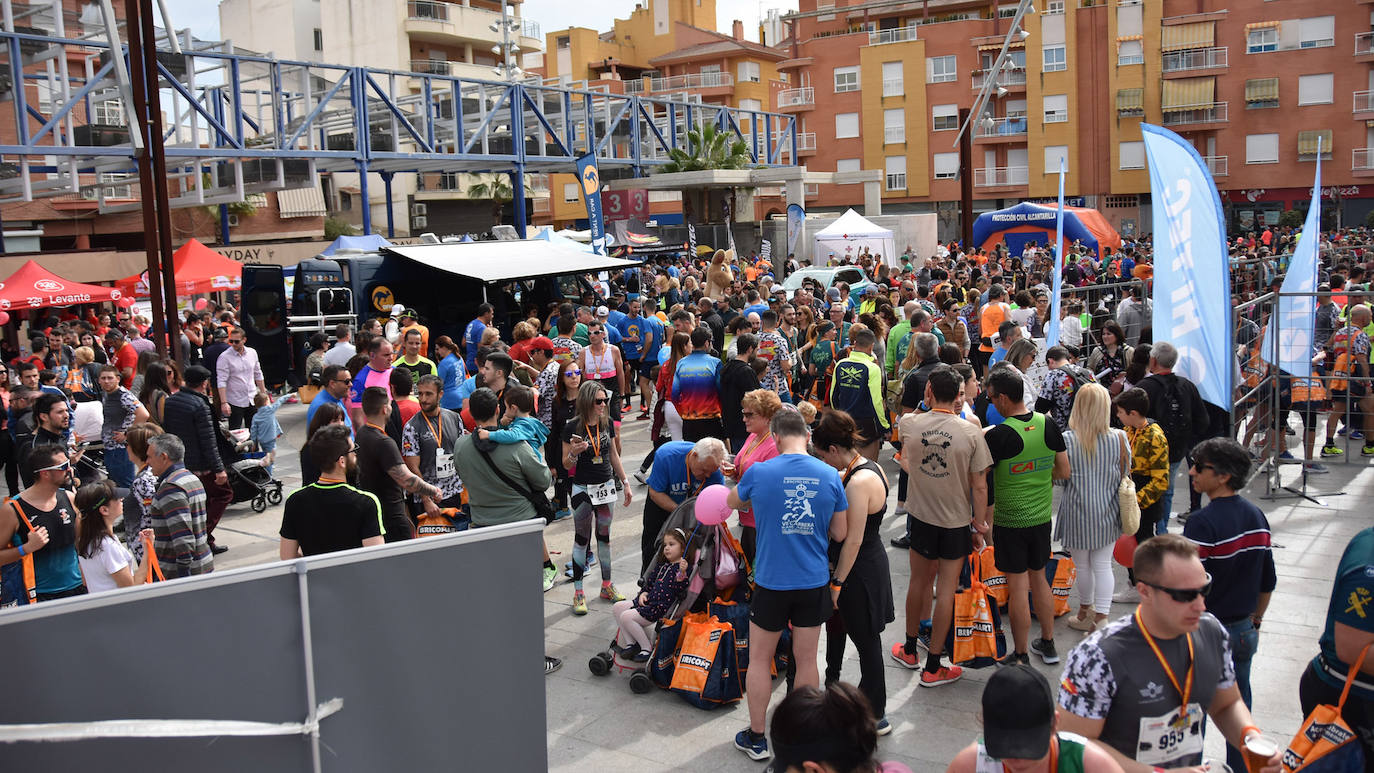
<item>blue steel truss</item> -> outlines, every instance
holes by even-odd
[[[707,123],[744,141],[757,166],[796,165],[796,117],[789,115],[621,94],[528,81],[506,82],[437,74],[292,61],[226,51],[203,45],[198,51],[184,44],[182,56],[160,50],[158,62],[173,206],[203,206],[242,200],[247,193],[307,186],[318,172],[358,172],[365,187],[368,172],[381,173],[387,183],[396,172],[509,172],[516,181],[526,173],[573,172],[575,157],[591,151],[602,168],[622,168],[639,177],[668,161],[671,150],[686,147],[687,130]],[[108,47],[103,41],[0,30],[0,203],[94,191],[103,211],[133,210],[139,203],[106,201],[107,176],[136,172],[136,156]],[[52,67],[56,58],[85,67]]]

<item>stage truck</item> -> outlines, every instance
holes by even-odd
[[[599,295],[592,283],[600,272],[617,272],[640,262],[593,254],[541,239],[390,246],[375,251],[341,250],[297,263],[289,296],[285,277],[290,270],[276,265],[246,265],[243,272],[243,319],[249,344],[258,350],[268,386],[304,384],[306,344],[311,335],[320,331],[331,338],[336,325],[344,322],[355,328],[372,317],[386,322],[395,303],[416,310],[420,322],[429,328],[431,342],[440,335],[448,335],[457,343],[482,302],[491,302],[496,310],[496,323],[507,341],[514,323],[531,315],[546,318],[553,303],[583,301],[588,294]]]

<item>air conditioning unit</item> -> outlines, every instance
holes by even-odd
[[[411,218],[422,218],[427,215],[427,204],[423,203],[412,203],[410,210]]]
[[[412,218],[412,230],[419,229],[427,228],[427,217],[423,216],[416,216]]]
[[[239,224],[239,219],[238,215],[232,213],[227,215],[227,222],[230,227],[237,227]]]

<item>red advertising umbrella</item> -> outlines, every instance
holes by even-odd
[[[192,239],[173,253],[173,264],[178,296],[182,296],[226,290],[237,290],[241,287],[242,265]],[[118,280],[115,285],[126,295],[144,297],[150,296],[146,272]]]
[[[119,300],[123,294],[116,288],[81,283],[61,278],[44,268],[34,260],[29,260],[15,273],[0,283],[0,310],[35,309],[49,307],[61,307],[79,304]]]

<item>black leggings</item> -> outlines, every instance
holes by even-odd
[[[846,645],[846,637],[854,642],[859,656],[861,675],[858,687],[872,705],[876,720],[885,717],[886,698],[885,679],[885,665],[881,632],[857,633],[846,630],[842,614],[837,610],[826,622],[827,639],[826,650],[826,664],[824,681],[828,683],[839,679]]]

